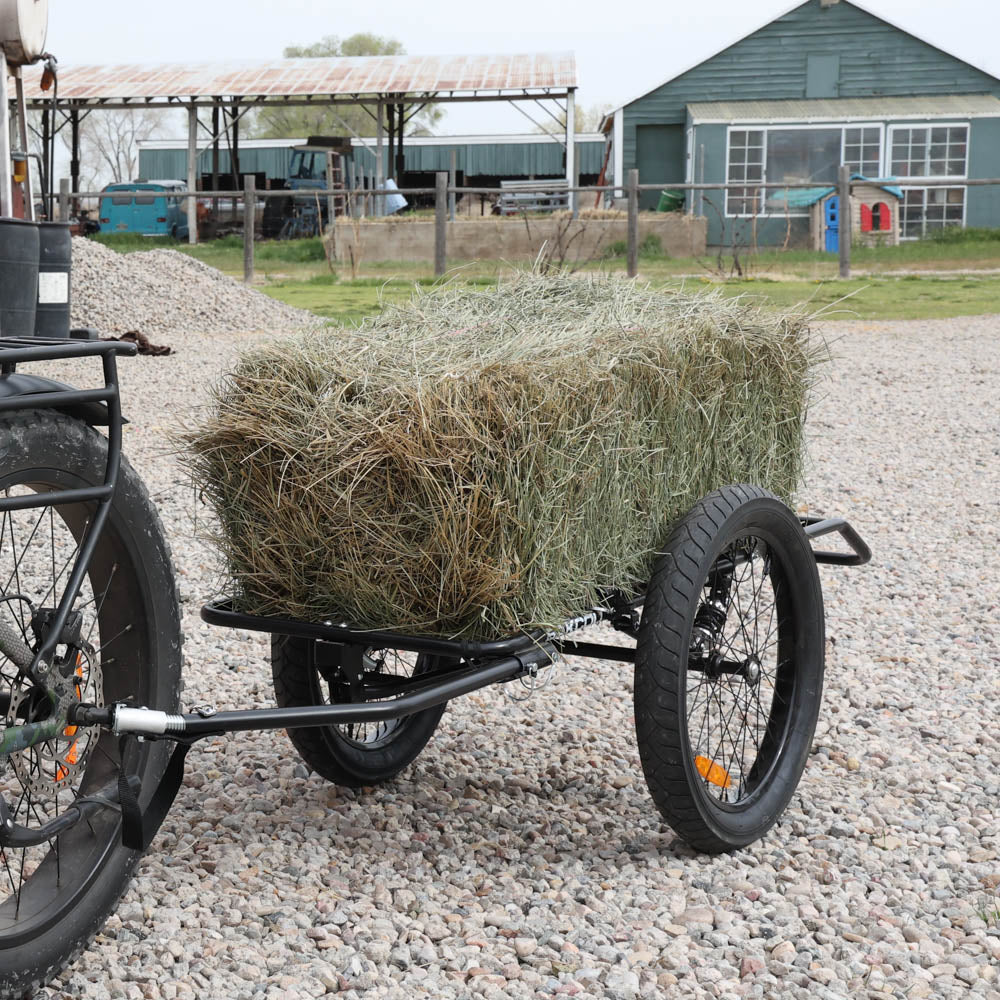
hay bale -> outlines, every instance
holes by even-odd
[[[392,308],[355,330],[328,329],[278,341],[248,354],[217,389],[212,415],[190,435],[194,474],[218,514],[222,546],[243,610],[445,636],[496,637],[524,628],[559,623],[597,600],[600,587],[642,587],[669,528],[696,500],[722,484],[750,481],[791,499],[800,474],[803,419],[812,363],[804,319],[770,313],[712,294],[663,293],[617,279],[552,277],[524,274],[484,292],[448,286]]]

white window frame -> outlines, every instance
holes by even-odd
[[[877,178],[882,178],[886,176],[885,169],[885,159],[887,140],[887,126],[883,123],[859,123],[849,122],[844,125],[842,131],[841,154],[841,164],[846,163],[846,134],[849,129],[879,129],[879,153]]]
[[[905,122],[894,124],[888,127],[883,148],[884,152],[883,171],[887,177],[892,167],[892,148],[896,131],[919,129],[927,131],[929,140],[925,144],[929,151],[930,143],[930,130],[934,128],[966,128],[966,137],[965,173],[961,175],[924,175],[920,177],[907,176],[906,181],[932,180],[936,182],[949,182],[946,186],[963,189],[962,217],[960,228],[967,228],[967,218],[968,187],[961,182],[968,180],[968,171],[971,154],[972,134],[971,121],[948,121],[925,120],[914,122]],[[903,219],[901,213],[900,222],[900,239],[908,241],[925,238],[927,230],[925,216],[920,236],[903,236]],[[924,191],[925,210],[927,186],[907,183],[903,191]],[[899,212],[902,213],[904,201],[900,200]],[[946,185],[935,183],[934,188]]]
[[[928,134],[927,148],[930,148],[929,135],[930,131],[935,128],[965,128],[967,137],[966,142],[965,173],[958,175],[945,174],[932,176],[928,174],[915,177],[911,175],[905,180],[959,181],[968,179],[968,167],[971,149],[971,143],[972,131],[970,122],[940,121],[926,121],[894,124],[888,127],[887,141],[884,146],[885,154],[884,162],[886,171],[892,170],[892,149],[895,133],[902,130],[925,130]]]
[[[846,130],[850,128],[878,128],[880,145],[880,172],[884,177],[884,168],[887,146],[886,123],[874,121],[833,121],[821,122],[778,124],[763,124],[759,122],[731,123],[727,127],[725,167],[725,184],[729,183],[731,135],[734,131],[759,131],[764,133],[763,145],[762,184],[767,184],[768,134],[772,131],[812,130],[829,130],[841,129],[840,158],[843,163]],[[764,188],[761,209],[758,213],[732,213],[729,207],[731,193],[727,188],[725,200],[725,217],[730,218],[753,218],[776,217],[809,218],[809,210],[792,211],[770,210],[765,208],[767,198],[775,193],[779,188]],[[752,188],[752,184],[745,184],[746,188]],[[823,186],[821,182],[817,182],[817,187]]]

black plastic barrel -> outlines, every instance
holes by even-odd
[[[1,218],[0,223],[0,338],[33,338],[35,331],[36,308],[38,293],[39,235],[37,224],[17,219]]]
[[[34,332],[37,337],[51,339],[64,339],[70,336],[71,272],[72,243],[69,223],[47,222],[39,224],[39,260],[38,293]]]

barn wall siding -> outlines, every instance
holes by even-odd
[[[645,124],[673,124],[685,122],[685,104],[697,101],[775,99],[805,99],[809,54],[839,54],[839,78],[836,97],[850,97],[990,93],[1000,97],[1000,81],[960,60],[845,2],[821,9],[819,0],[811,0],[624,108],[624,169],[637,166],[636,127]],[[685,165],[683,155],[675,165],[672,179],[683,180]]]
[[[973,178],[991,178],[1000,177],[1000,118],[977,120],[971,123],[970,135],[968,177]],[[967,188],[966,218],[968,226],[981,227],[1000,227],[1000,186],[984,186]]]

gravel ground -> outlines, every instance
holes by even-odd
[[[157,249],[127,254],[118,253],[94,241],[77,237],[72,240],[72,296],[71,319],[73,327],[96,327],[102,336],[138,331],[155,341],[196,329],[204,334],[237,333],[250,329],[292,330],[318,322],[314,315],[278,301],[177,250]]]
[[[1000,997],[1000,731],[1000,593],[996,563],[1000,463],[998,421],[1000,316],[947,321],[829,325],[838,357],[811,417],[811,465],[803,498],[814,511],[848,513],[875,549],[874,563],[862,570],[823,569],[828,611],[828,681],[814,753],[789,811],[764,841],[732,857],[695,857],[657,817],[645,792],[634,742],[629,671],[619,665],[568,660],[545,693],[521,704],[493,688],[453,704],[425,754],[395,784],[369,792],[350,792],[305,774],[283,733],[248,735],[201,745],[189,755],[189,778],[129,893],[91,950],[45,995],[143,998],[360,997],[885,997]],[[128,452],[158,498],[175,551],[187,628],[186,706],[209,701],[225,709],[272,703],[266,647],[260,637],[204,627],[197,610],[213,587],[213,557],[191,532],[199,510],[163,435],[252,336],[174,336],[175,356],[123,362]]]

